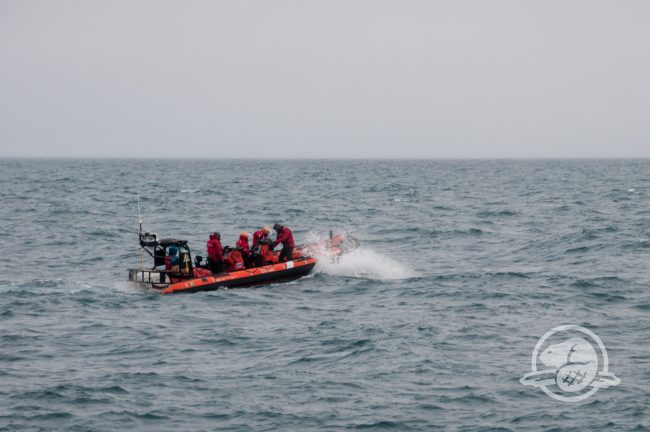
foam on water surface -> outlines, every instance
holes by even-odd
[[[393,280],[406,279],[413,276],[413,272],[405,265],[385,255],[378,253],[373,250],[362,246],[337,258],[333,258],[326,252],[317,257],[318,261],[316,271],[335,276],[340,276],[371,279],[374,280]]]

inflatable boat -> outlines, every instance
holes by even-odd
[[[215,290],[222,288],[238,288],[278,282],[291,281],[309,274],[318,260],[309,254],[317,249],[327,251],[333,259],[348,251],[352,247],[358,245],[358,241],[347,236],[330,236],[329,240],[297,246],[294,250],[292,259],[284,262],[279,262],[279,252],[274,252],[268,248],[270,241],[265,244],[266,248],[261,260],[254,264],[250,263],[248,267],[244,266],[241,260],[241,250],[234,248],[224,248],[224,256],[228,270],[214,275],[201,264],[202,258],[198,256],[192,261],[192,253],[186,240],[172,239],[158,239],[154,233],[140,233],[140,243],[141,249],[153,258],[154,267],[146,270],[141,256],[141,268],[129,269],[129,281],[162,294],[181,293],[191,293]]]
[[[294,260],[234,271],[221,273],[214,275],[208,274],[185,277],[181,274],[174,274],[158,270],[129,269],[129,280],[163,294],[180,293],[191,293],[216,290],[222,288],[235,288],[246,287],[264,284],[294,280],[310,273],[317,262],[314,258],[305,257]]]

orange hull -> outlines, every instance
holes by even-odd
[[[224,287],[232,288],[250,286],[289,280],[298,278],[306,275],[312,270],[316,263],[316,259],[307,257],[281,263],[276,263],[253,268],[247,268],[242,270],[180,281],[172,284],[159,291],[164,294],[177,293],[186,293],[215,290]]]

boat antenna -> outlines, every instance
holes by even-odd
[[[138,194],[137,193],[138,210],[139,228],[139,233],[142,234],[142,223],[141,212],[140,199],[140,195]]]
[[[140,196],[138,192],[137,196],[138,208],[139,229],[139,242],[141,242],[142,238],[142,220],[141,215]],[[138,249],[140,250],[140,254],[141,268],[144,268],[144,260],[142,246]]]

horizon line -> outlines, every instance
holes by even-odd
[[[171,157],[167,156],[157,157],[108,156],[0,156],[0,160],[15,160],[19,159],[32,160],[147,160],[174,160],[197,161],[223,160],[236,161],[259,161],[274,160],[278,161],[285,160],[308,161],[359,161],[368,160],[387,161],[392,160],[415,161],[428,161],[443,160],[454,161],[465,160],[469,161],[494,160],[571,160],[649,160],[650,156],[588,156],[584,157],[573,156],[559,157],[555,156],[541,157],[423,157],[268,157],[264,158],[254,157]]]

